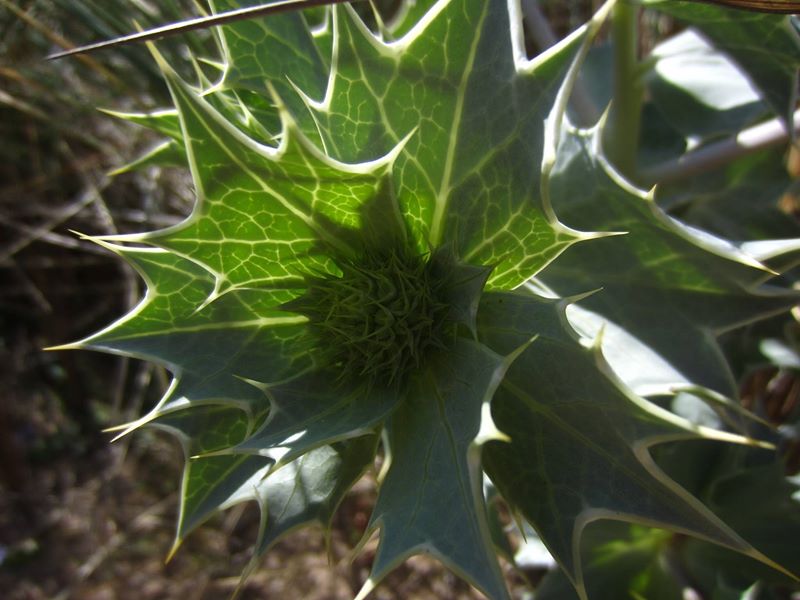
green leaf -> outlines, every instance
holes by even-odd
[[[155,146],[130,162],[122,166],[115,169],[111,174],[116,175],[136,171],[150,166],[165,167],[185,167],[185,154],[183,150],[183,146],[174,140],[167,140]]]
[[[411,29],[421,21],[424,16],[435,5],[435,0],[412,0],[401,3],[396,13],[386,25],[388,30],[395,39],[399,39],[409,33]]]
[[[317,371],[289,382],[273,386],[263,386],[263,391],[270,400],[270,413],[262,428],[240,444],[228,446],[232,452],[260,453],[278,457],[280,463],[288,462],[322,444],[366,434],[382,422],[396,407],[401,398],[398,390],[377,388],[365,390],[363,385],[330,384],[335,378],[335,374],[329,371]],[[280,451],[279,456],[274,453],[275,449]]]
[[[578,303],[567,305],[566,314],[570,324],[584,339],[597,339],[602,345],[603,356],[618,377],[634,392],[643,396],[669,394],[674,390],[693,386],[688,376],[681,372],[667,359],[623,327],[607,319],[601,314],[590,310]]]
[[[253,559],[248,570],[256,566],[259,558],[281,537],[300,526],[315,522],[323,526],[327,536],[334,513],[346,493],[372,463],[378,438],[373,435],[353,439],[346,442],[318,448],[273,473],[258,486],[258,494],[262,509],[262,523]]]
[[[800,570],[800,562],[794,541],[800,533],[800,503],[797,498],[798,485],[789,481],[784,474],[784,466],[780,460],[774,460],[770,463],[740,466],[727,472],[717,468],[716,476],[706,491],[708,505],[734,529],[760,550],[793,572]],[[724,573],[727,581],[746,587],[759,580],[772,583],[798,586],[784,575],[741,556],[709,544],[692,541],[685,548],[685,560],[692,575],[697,581],[712,585],[720,573]]]
[[[545,121],[562,86],[562,80],[589,33],[586,27],[532,62],[521,58],[525,51],[517,37],[519,15],[514,4],[467,1],[462,12],[460,2],[440,2],[400,43],[386,44],[375,38],[348,7],[333,9],[334,61],[324,100],[319,92],[318,71],[324,64],[315,52],[279,51],[290,40],[306,39],[298,47],[312,43],[300,31],[302,15],[288,15],[286,23],[256,21],[224,28],[222,45],[229,65],[222,83],[201,98],[164,66],[180,116],[196,185],[203,198],[193,216],[194,220],[215,200],[211,182],[229,178],[237,190],[265,189],[263,180],[219,172],[221,162],[235,162],[248,171],[274,173],[274,160],[265,160],[266,148],[256,149],[252,139],[271,143],[274,136],[285,137],[276,153],[308,145],[320,133],[324,150],[335,159],[364,163],[352,169],[364,175],[372,161],[399,151],[391,172],[398,201],[420,252],[450,242],[465,261],[494,266],[489,286],[517,286],[583,236],[560,225],[539,193],[539,170],[529,168],[542,162]],[[146,240],[184,253],[191,244],[193,259],[203,263],[220,279],[234,277],[220,264],[219,251],[193,243],[200,237],[187,221],[180,236],[176,227],[167,240],[151,234]],[[292,127],[284,123],[277,132],[267,105],[257,114],[254,91],[267,79],[292,115]],[[278,178],[325,178],[324,168],[301,152],[298,161],[311,162],[310,169],[280,174]],[[309,233],[307,224],[294,226],[292,255],[305,254],[302,238],[321,234],[319,227]],[[176,136],[172,116],[167,112],[155,122],[151,116],[131,117]],[[252,48],[263,37],[281,59],[264,61]],[[290,263],[288,254],[258,247],[255,256],[275,259],[275,265]],[[207,144],[201,151],[192,140],[205,137],[201,130],[216,130],[217,147]],[[215,231],[226,216],[218,215],[202,229],[220,238],[233,232]],[[299,89],[315,117],[314,127],[307,123],[308,111],[296,104]],[[240,283],[250,285],[274,279],[278,274],[261,273]],[[233,190],[225,203],[240,212],[251,212],[244,202],[235,202]],[[253,215],[250,238],[267,226]],[[314,268],[327,269],[318,255],[306,259]],[[237,251],[236,263],[244,260],[253,244]],[[289,200],[304,221],[308,221],[308,211]],[[490,111],[500,98],[510,110]],[[289,72],[295,85],[288,89],[285,82]],[[251,139],[239,136],[231,125],[248,134]],[[485,154],[487,144],[496,150]],[[477,35],[463,35],[477,29]]]
[[[715,47],[731,56],[758,88],[777,115],[787,123],[791,123],[797,97],[798,71],[800,64],[800,36],[792,25],[788,16],[736,10],[705,2],[685,2],[670,0],[644,0],[645,5],[690,23],[697,28],[711,40]]]
[[[679,600],[684,597],[681,587],[690,585],[700,597],[727,598],[757,598],[754,583],[777,584],[791,588],[798,586],[776,571],[747,557],[706,542],[662,531],[610,522],[598,522],[587,528],[582,547],[582,558],[586,565],[585,576],[590,597],[607,598],[637,598]],[[783,476],[781,461],[773,453],[732,446],[696,442],[657,448],[659,463],[671,476],[677,476],[735,530],[768,555],[790,568],[796,568],[797,559],[794,545],[800,505],[792,496],[798,489]],[[537,598],[571,598],[571,584],[561,572],[550,573],[537,590]],[[750,596],[743,593],[746,588],[751,588]]]
[[[703,140],[714,136],[737,133],[757,119],[764,116],[768,109],[753,86],[732,61],[716,49],[695,30],[689,29],[657,45],[652,54],[654,62],[647,76],[649,93],[653,103],[672,125],[677,129],[694,145]]]
[[[345,254],[356,252],[357,248],[330,224],[356,231],[360,224],[360,209],[383,189],[393,156],[363,165],[348,166],[326,157],[307,141],[285,111],[282,144],[276,149],[262,146],[241,134],[223,116],[164,65],[180,116],[198,199],[194,212],[186,222],[163,232],[125,238],[152,243],[192,258],[215,276],[217,295],[236,287],[283,286],[301,283],[301,274],[316,270],[332,273],[335,269],[320,246],[324,243]]]
[[[658,465],[700,499],[734,530],[748,540],[757,549],[789,569],[796,570],[799,565],[793,542],[800,522],[800,503],[797,496],[798,483],[785,476],[785,459],[777,451],[696,441],[688,444],[671,444],[659,447],[655,456]],[[747,557],[699,540],[678,540],[664,550],[670,553],[669,560],[676,562],[704,597],[724,584],[743,590],[757,582],[797,589],[797,581],[791,581],[785,575]],[[767,431],[762,425],[763,437],[781,446],[780,433]]]
[[[247,411],[253,417],[264,410],[264,393],[247,382],[256,378],[262,381],[277,382],[292,377],[310,366],[307,355],[308,345],[304,338],[304,318],[288,314],[277,307],[293,297],[291,293],[266,290],[239,290],[225,295],[200,311],[214,288],[214,280],[204,269],[189,260],[163,250],[126,248],[99,242],[123,256],[142,276],[147,284],[147,294],[135,311],[102,331],[75,345],[154,360],[174,372],[175,380],[162,401],[149,415],[131,425],[136,426],[177,405],[182,407],[185,402],[205,403],[212,402],[233,404]]]
[[[500,599],[508,597],[493,549],[486,519],[479,454],[480,448],[476,441],[482,428],[491,427],[485,422],[489,400],[506,367],[506,360],[477,343],[461,340],[445,355],[437,356],[410,384],[405,401],[391,416],[386,425],[389,453],[389,468],[383,481],[368,530],[381,529],[380,543],[370,578],[357,598],[364,598],[385,575],[408,557],[422,552],[433,555],[492,598]]]
[[[295,11],[263,18],[238,21],[220,28],[222,59],[226,66],[220,90],[231,90],[248,99],[242,104],[250,109],[261,104],[261,110],[256,119],[275,136],[282,133],[279,112],[266,93],[265,82],[269,81],[300,124],[301,131],[312,139],[318,139],[317,130],[308,112],[304,110],[302,98],[298,93],[298,89],[315,97],[323,95],[327,84],[330,56],[320,50],[307,24],[303,12]],[[259,0],[236,2],[228,0],[213,0],[215,13],[263,3]]]
[[[670,566],[667,559],[662,557],[663,548],[670,543],[670,533],[635,525],[604,521],[591,524],[586,528],[583,549],[588,598],[600,598],[662,600],[682,600],[684,596],[682,587],[669,570]],[[571,583],[561,570],[550,571],[537,589],[536,600],[566,600],[578,597]]]
[[[687,223],[728,239],[746,240],[790,239],[798,235],[797,221],[780,206],[784,196],[792,192],[792,180],[784,165],[784,149],[766,150],[743,157],[721,168],[707,172],[700,176],[658,188],[656,198],[661,206]]]
[[[182,134],[178,115],[175,110],[170,109],[146,113],[131,113],[107,110],[105,112],[113,116],[151,129],[162,135],[178,141],[182,140]]]
[[[506,500],[534,526],[583,599],[587,597],[579,547],[585,526],[598,519],[625,520],[650,525],[660,526],[697,536],[753,556],[761,556],[696,500],[660,472],[651,459],[647,448],[658,443],[710,434],[636,397],[610,377],[597,349],[582,348],[566,321],[563,302],[522,294],[495,293],[485,295],[479,314],[479,333],[483,341],[499,354],[510,352],[536,333],[536,340],[515,360],[499,387],[492,402],[492,416],[498,429],[510,438],[510,442],[487,442],[484,451],[484,467]]]
[[[517,286],[582,236],[561,226],[549,212],[539,193],[540,175],[538,167],[543,160],[544,126],[566,73],[587,35],[586,27],[532,62],[525,60],[518,34],[516,3],[472,1],[438,3],[424,16],[424,21],[393,45],[378,40],[348,7],[334,8],[335,50],[327,96],[308,101],[320,126],[326,152],[344,161],[361,161],[385,154],[410,135],[395,163],[393,178],[400,205],[420,251],[450,242],[462,259],[473,264],[494,265],[489,287]]]
[[[517,559],[519,555],[519,549],[515,555],[515,550],[508,535],[507,528],[502,515],[505,509],[505,505],[500,494],[488,478],[484,477],[483,487],[487,511],[487,518],[489,533],[496,552],[500,556],[510,563],[521,566]]]
[[[736,397],[735,383],[715,338],[721,332],[787,309],[797,301],[791,293],[760,286],[770,275],[757,261],[728,242],[688,227],[666,216],[649,196],[623,183],[598,154],[597,131],[573,132],[566,135],[559,150],[559,161],[551,178],[551,195],[555,210],[566,223],[574,227],[625,233],[574,246],[540,275],[542,280],[561,296],[572,296],[599,289],[579,304],[619,326],[661,357],[688,380],[730,397]]]
[[[246,412],[234,407],[210,404],[202,407],[180,408],[165,412],[152,421],[148,425],[169,431],[181,440],[188,458],[230,447],[242,441],[251,430],[251,420]]]
[[[211,451],[237,443],[245,437],[249,429],[249,420],[246,414],[239,410],[213,405],[173,411],[152,422],[156,427],[175,433],[183,446],[185,457],[180,510],[175,542],[171,554],[175,551],[185,537],[216,512],[244,501],[256,499],[256,486],[265,475],[273,460],[257,456],[226,456],[197,458],[195,454]]]
[[[257,499],[256,492],[257,484],[266,474],[272,463],[270,459],[258,456],[239,456],[216,456],[189,459],[186,464],[181,495],[181,507],[176,536],[174,551],[187,535],[215,513],[245,501]]]
[[[288,79],[302,90],[314,95],[324,93],[328,71],[327,64],[329,59],[318,51],[302,11],[293,11],[264,18],[241,20],[221,27],[226,67],[224,85],[233,89],[245,88],[263,94],[265,81],[274,81],[282,96],[291,89]],[[254,0],[236,2],[229,0],[213,0],[214,12],[222,12],[248,6],[253,6],[264,3]]]

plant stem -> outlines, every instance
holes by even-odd
[[[790,135],[781,119],[776,118],[743,130],[734,136],[720,141],[711,143],[672,160],[654,166],[642,171],[641,178],[648,185],[668,183],[688,178],[722,166],[738,158],[765,148],[783,145],[790,142]],[[793,126],[795,134],[800,133],[800,109],[793,114]]]
[[[613,44],[614,68],[613,96],[609,118],[605,133],[604,145],[610,162],[627,178],[633,179],[636,171],[636,160],[640,130],[641,109],[643,89],[638,74],[638,51],[637,22],[638,8],[624,0],[617,3],[612,11],[611,28]]]

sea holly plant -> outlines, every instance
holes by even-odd
[[[617,581],[625,597],[639,597],[665,574],[652,567],[685,536],[761,563],[783,585],[790,585],[797,565],[754,544],[712,510],[716,505],[677,466],[693,463],[696,448],[723,447],[719,478],[745,476],[751,459],[724,460],[728,447],[779,462],[779,437],[766,424],[738,407],[735,378],[715,337],[723,331],[788,312],[797,299],[770,264],[790,265],[798,245],[789,239],[764,245],[737,245],[677,221],[660,209],[655,192],[641,189],[607,159],[603,144],[622,144],[613,110],[585,130],[571,125],[567,107],[579,70],[610,13],[619,21],[632,6],[607,2],[590,21],[554,46],[529,59],[520,2],[516,0],[417,0],[386,14],[342,5],[228,23],[215,32],[220,55],[198,70],[198,82],[187,82],[151,47],[175,103],[169,111],[124,117],[161,131],[169,140],[135,165],[187,162],[198,197],[192,214],[177,226],[153,232],[93,239],[131,264],[147,283],[147,293],[132,313],[73,346],[144,358],[167,367],[175,379],[153,411],[120,429],[123,435],[145,425],[176,434],[186,453],[176,546],[210,515],[242,501],[258,501],[262,517],[251,570],[273,543],[302,524],[321,523],[326,529],[347,490],[382,456],[378,498],[364,538],[380,538],[372,570],[358,597],[365,598],[393,568],[414,554],[430,554],[491,598],[509,598],[496,550],[504,548],[485,489],[544,543],[576,597],[617,597],[603,589],[603,565],[619,565],[591,555],[597,527],[610,521],[623,529],[617,547],[644,551],[640,572]],[[798,51],[779,69],[740,76],[766,98],[747,115],[787,117]],[[766,43],[798,50],[795,31],[778,27]],[[652,4],[693,21],[693,7],[666,1]],[[663,597],[679,598],[693,583],[678,576]],[[766,468],[751,477],[783,478],[782,469]],[[675,140],[681,132],[662,116],[659,124]],[[739,29],[734,51],[755,42]],[[237,8],[225,0],[214,1],[213,13]],[[774,484],[791,503],[791,484]]]

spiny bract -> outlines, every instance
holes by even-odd
[[[525,283],[540,274],[557,293],[590,292],[601,301],[645,307],[680,344],[643,337],[678,374],[702,373],[693,383],[730,396],[728,371],[709,332],[786,309],[794,299],[756,291],[765,274],[759,263],[725,246],[713,246],[660,213],[649,197],[621,181],[596,152],[598,130],[574,131],[562,123],[569,81],[603,19],[602,14],[542,55],[526,59],[518,0],[441,0],[411,3],[375,35],[349,5],[225,25],[216,32],[222,52],[219,80],[186,84],[154,50],[174,98],[175,110],[127,118],[151,126],[171,139],[151,157],[185,155],[196,186],[197,204],[191,216],[178,226],[148,234],[97,239],[133,265],[147,282],[147,295],[131,314],[77,345],[144,358],[165,365],[175,376],[158,407],[122,432],[147,424],[177,432],[187,454],[176,545],[213,512],[255,498],[263,514],[253,565],[279,537],[302,523],[328,522],[345,493],[383,451],[389,460],[366,536],[380,530],[380,545],[363,597],[395,566],[415,553],[430,553],[492,598],[508,598],[489,530],[483,488],[485,472],[516,514],[531,523],[583,598],[587,597],[578,547],[586,524],[607,517],[678,530],[768,561],[655,466],[647,451],[654,443],[695,438],[741,439],[701,428],[642,399],[611,374],[597,344],[584,344],[566,320],[568,301],[538,295]],[[553,216],[586,215],[595,231],[628,231],[624,237],[585,233],[564,226]],[[611,313],[618,325],[637,331],[641,309]],[[215,11],[233,7],[229,0],[214,0]]]
[[[341,276],[306,276],[307,291],[302,296],[285,307],[307,316],[312,330],[319,363],[335,370],[340,378],[364,378],[368,385],[401,385],[411,371],[420,367],[432,349],[448,350],[445,342],[450,316],[444,288],[446,280],[431,271],[431,262],[402,250],[389,250],[359,257],[355,260],[338,260],[337,264],[342,272]]]

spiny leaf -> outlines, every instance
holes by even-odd
[[[298,88],[313,96],[321,96],[324,92],[328,76],[330,56],[319,49],[302,13],[298,11],[273,16],[268,19],[253,19],[237,21],[220,28],[221,45],[223,49],[222,59],[226,66],[224,77],[221,83],[221,91],[231,90],[241,95],[246,94],[245,106],[252,108],[258,102],[265,104],[258,119],[267,129],[277,136],[281,131],[280,120],[277,108],[265,94],[265,81],[271,82],[298,122],[302,131],[309,139],[318,140],[318,134],[314,122],[303,108],[302,99],[297,92]],[[228,0],[214,0],[213,5],[218,13],[237,9],[242,4]],[[254,6],[258,2],[248,2]]]
[[[729,54],[744,70],[749,78],[754,82],[777,115],[787,123],[791,123],[797,97],[798,71],[800,64],[800,36],[791,23],[788,16],[731,10],[725,7],[696,2],[675,2],[671,0],[645,0],[645,4],[690,23],[699,29],[712,40],[717,48]]]
[[[329,272],[334,268],[317,247],[321,241],[346,252],[354,250],[331,230],[328,221],[357,230],[360,206],[378,194],[392,158],[349,168],[322,155],[306,141],[287,116],[281,147],[275,150],[257,145],[230,126],[226,120],[187,86],[173,76],[169,79],[180,113],[190,161],[199,199],[192,216],[185,224],[160,234],[151,234],[145,239],[189,256],[203,264],[215,275],[220,293],[234,287],[285,284],[298,281],[298,274],[311,269]]]
[[[647,76],[648,92],[654,105],[667,121],[687,139],[687,143],[695,145],[715,136],[737,134],[742,127],[769,116],[770,110],[747,77],[732,60],[706,40],[699,31],[689,28],[659,44],[652,51],[654,63]]]
[[[262,523],[252,565],[282,536],[301,525],[316,522],[325,528],[327,537],[330,530],[330,522],[338,505],[352,486],[372,463],[378,436],[373,435],[356,438],[342,443],[318,448],[272,474],[259,485],[258,492],[262,510]]]
[[[246,412],[234,407],[210,404],[202,407],[181,408],[165,412],[149,423],[149,425],[169,431],[184,442],[184,449],[188,458],[233,446],[246,438],[251,429],[251,420]]]
[[[265,385],[263,391],[270,399],[270,413],[264,425],[251,436],[237,444],[228,445],[228,450],[237,453],[260,453],[278,458],[281,463],[290,461],[324,443],[365,435],[380,423],[394,410],[401,398],[397,389],[377,387],[366,389],[364,385],[352,384],[331,384],[335,379],[334,373],[327,371],[316,371],[289,382],[274,386]]]
[[[562,80],[587,34],[584,28],[544,56],[528,63],[520,43],[516,2],[439,2],[399,41],[389,44],[377,39],[349,8],[334,8],[335,47],[330,82],[324,99],[314,98],[308,101],[319,123],[326,152],[348,162],[384,154],[413,132],[394,165],[393,176],[400,204],[421,250],[451,242],[461,258],[474,264],[494,265],[489,287],[518,285],[582,236],[559,225],[543,205],[539,191],[539,168],[542,160],[544,121],[551,111]]]
[[[551,179],[553,206],[564,221],[574,227],[592,226],[596,229],[627,233],[594,241],[585,248],[576,245],[542,274],[542,280],[564,297],[603,289],[582,301],[581,305],[620,326],[664,358],[688,379],[730,397],[735,397],[735,384],[715,339],[718,333],[787,309],[797,301],[792,293],[759,286],[770,274],[763,266],[731,244],[680,224],[664,215],[649,196],[622,183],[599,155],[597,130],[566,134],[560,149],[559,162]]]
[[[658,189],[656,197],[660,205],[679,217],[682,221],[724,238],[744,241],[749,240],[790,239],[798,235],[797,220],[780,204],[792,196],[792,179],[783,163],[784,149],[763,151],[740,159],[712,172]]]
[[[187,410],[179,410],[158,418],[153,424],[157,427],[175,433],[182,444],[185,456],[185,463],[182,486],[180,513],[173,552],[188,534],[217,511],[244,501],[256,499],[256,487],[273,461],[267,458],[242,455],[201,458],[193,457],[198,453],[211,451],[220,447],[228,447],[245,437],[249,429],[249,417],[240,410],[217,406],[202,406]]]
[[[507,365],[505,360],[485,347],[470,341],[460,340],[445,354],[435,357],[410,385],[405,400],[387,421],[387,435],[390,465],[378,497],[368,530],[381,529],[381,539],[370,578],[358,597],[363,599],[387,573],[408,557],[421,552],[429,553],[438,558],[492,598],[500,599],[508,597],[492,546],[483,502],[479,447],[476,441],[487,413],[488,403]]]
[[[279,92],[289,91],[289,81],[279,81],[290,76],[293,83],[309,93],[324,93],[327,77],[329,57],[321,54],[315,46],[311,32],[302,13],[298,11],[274,16],[268,19],[248,19],[225,25],[221,30],[224,40],[226,69],[225,86],[235,89],[243,87],[263,95],[265,81],[274,81]],[[214,0],[213,5],[217,12],[229,11],[242,4],[228,0]],[[243,4],[258,5],[253,0]]]
[[[168,140],[158,144],[128,163],[120,167],[115,168],[110,174],[114,176],[139,170],[150,166],[165,167],[183,167],[185,164],[185,154],[183,150],[183,146],[173,140]]]
[[[124,248],[103,243],[119,253],[138,270],[147,283],[147,294],[135,311],[97,334],[82,341],[81,346],[134,356],[158,362],[173,371],[177,379],[161,403],[145,421],[177,402],[211,402],[234,403],[257,415],[265,405],[263,393],[244,380],[256,378],[271,382],[282,381],[308,368],[307,346],[303,340],[303,318],[285,313],[277,307],[292,297],[291,293],[266,290],[241,290],[227,294],[201,311],[196,309],[204,304],[214,288],[213,278],[202,268],[186,259],[163,250]]]
[[[496,392],[492,404],[492,416],[499,430],[511,440],[486,443],[483,465],[503,496],[534,526],[581,596],[587,598],[579,547],[585,526],[597,519],[627,520],[682,531],[766,560],[696,500],[669,479],[654,465],[647,448],[657,443],[708,435],[633,395],[603,372],[604,366],[597,349],[582,348],[567,325],[562,302],[519,294],[497,293],[485,295],[479,314],[479,335],[495,351],[503,354],[521,345],[535,331],[539,337],[515,360]]]
[[[669,559],[660,553],[670,543],[670,534],[664,531],[618,522],[605,521],[592,524],[586,528],[583,542],[583,556],[588,598],[614,598],[658,600],[682,600],[685,587],[671,576]],[[569,580],[559,569],[548,573],[537,590],[537,600],[569,600],[579,598]]]
[[[725,464],[719,465],[700,494],[712,509],[734,529],[760,550],[793,572],[800,570],[800,562],[794,542],[800,532],[800,503],[797,498],[798,483],[786,477],[784,463],[763,452],[759,454],[730,450],[720,453]],[[710,544],[690,540],[684,549],[686,562],[695,579],[708,585],[721,572],[726,574],[729,581],[742,582],[746,572],[750,578],[748,584],[759,580],[787,585],[791,582],[784,574],[761,565],[754,565],[745,557]]]
[[[393,39],[400,39],[408,33],[416,25],[421,21],[425,15],[435,5],[435,0],[413,0],[410,2],[403,2],[395,13],[390,21],[386,23],[386,29]]]
[[[234,455],[190,458],[186,463],[181,496],[181,509],[176,536],[176,546],[189,534],[213,514],[242,502],[256,499],[257,484],[263,479],[272,463],[270,459],[258,456]]]

